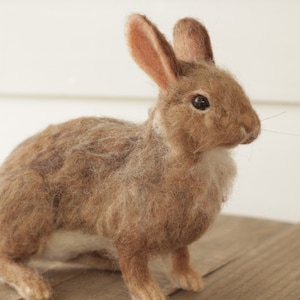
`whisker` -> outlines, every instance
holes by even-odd
[[[268,120],[274,118],[275,118],[281,115],[286,113],[286,111],[282,111],[284,112],[281,112],[275,115],[262,119],[260,120],[263,121]]]
[[[295,136],[300,137],[300,134],[289,133],[285,132],[275,131],[262,128],[263,131],[267,131],[267,132],[279,134],[291,136]]]

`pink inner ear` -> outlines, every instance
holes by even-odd
[[[196,20],[191,18],[184,18],[177,22],[174,28],[174,46],[176,57],[180,60],[188,62],[197,62],[203,60],[207,61],[214,62],[213,54],[210,39],[207,31],[205,27],[200,23]]]
[[[144,17],[140,15],[132,15],[128,23],[127,34],[128,42],[132,57],[133,57],[136,62],[157,84],[163,91],[169,88],[173,81],[176,80],[178,71],[177,61],[173,49],[164,37],[152,23]]]

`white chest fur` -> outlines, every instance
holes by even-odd
[[[201,163],[199,167],[202,169],[202,173],[206,174],[207,178],[208,185],[215,189],[219,191],[219,195],[222,199],[222,201],[225,201],[228,195],[231,191],[232,186],[236,173],[236,166],[231,156],[231,152],[227,149],[216,149],[205,152],[203,155]]]

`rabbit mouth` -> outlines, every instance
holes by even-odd
[[[247,132],[248,131],[244,128],[246,127],[241,127],[240,130],[239,134],[237,135],[236,139],[233,140],[225,145],[225,147],[233,148],[239,145],[240,144],[249,144],[253,142],[256,139],[260,132],[260,131],[259,127],[257,130],[256,127],[253,131]]]
[[[240,143],[241,144],[249,144],[253,142],[257,137],[259,135],[260,131],[259,127],[255,127],[252,131],[248,132],[247,131],[245,127],[241,127],[240,132],[241,130],[242,139]]]

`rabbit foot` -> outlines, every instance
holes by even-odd
[[[190,268],[184,272],[180,273],[181,272],[174,272],[170,275],[172,279],[175,284],[179,285],[179,287],[185,290],[196,291],[197,291],[201,290],[204,286],[203,281],[201,275],[191,268]]]
[[[124,281],[126,285],[133,300],[165,300],[166,298],[158,285],[152,280],[148,266],[148,257],[144,255],[144,253],[139,254],[133,246],[129,248],[125,243],[126,248],[122,245],[118,247],[118,251],[119,263],[122,273]]]
[[[153,282],[152,282],[147,285],[139,288],[135,287],[135,291],[131,295],[132,300],[154,300],[152,299],[159,300],[166,300],[166,298],[165,296],[157,285]]]
[[[43,279],[39,278],[40,279],[31,280],[30,283],[28,282],[21,284],[16,288],[20,295],[26,300],[47,300],[51,298],[52,296],[52,290],[49,286]]]

